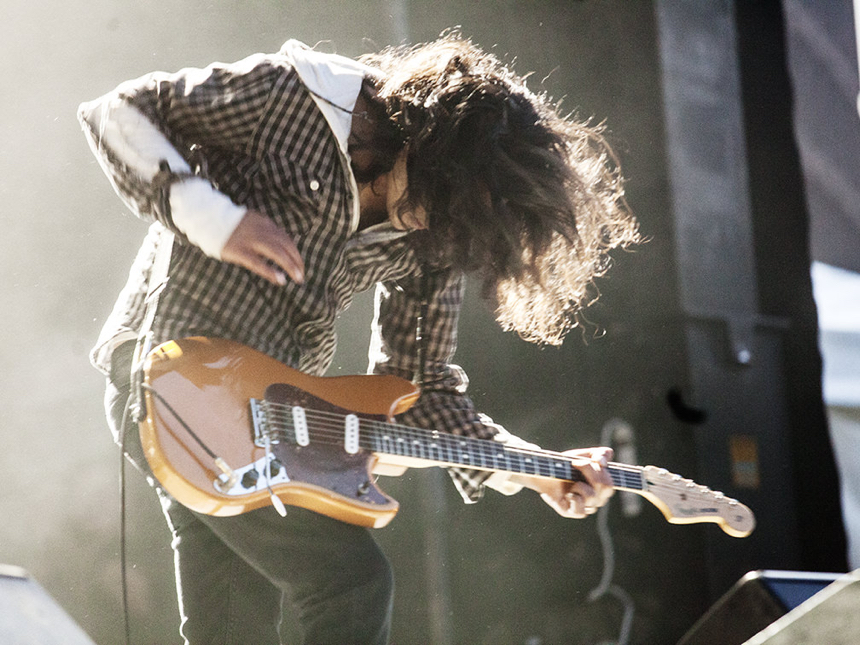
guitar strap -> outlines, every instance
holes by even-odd
[[[130,643],[130,628],[126,555],[126,457],[153,482],[152,474],[139,441],[133,441],[133,446],[127,445],[126,434],[129,429],[129,416],[138,425],[146,415],[143,392],[143,364],[152,346],[152,327],[159,297],[167,281],[174,240],[174,233],[165,227],[161,232],[150,273],[143,320],[139,330],[131,363],[130,386],[129,395],[119,428],[121,512],[120,545],[122,581],[122,600],[126,635],[125,642]],[[169,208],[169,185],[181,178],[171,173],[167,161],[162,161],[153,183],[161,186],[162,206]]]
[[[135,421],[140,422],[145,415],[144,400],[142,389],[143,381],[143,364],[152,347],[152,327],[156,313],[159,297],[167,283],[170,262],[175,236],[171,230],[165,227],[161,232],[149,278],[144,317],[139,331],[132,363],[130,406]],[[169,197],[171,185],[189,178],[200,176],[206,172],[205,160],[196,146],[192,146],[191,150],[194,160],[195,172],[172,171],[166,159],[159,162],[159,170],[151,181],[153,189],[159,193],[161,201],[160,207],[163,213],[170,213]]]

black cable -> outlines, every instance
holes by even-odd
[[[186,431],[211,458],[217,461],[218,457],[203,441],[191,428],[163,397],[154,388],[143,382],[140,387],[149,392],[159,400],[171,414],[182,426]]]
[[[120,489],[120,544],[121,578],[123,616],[126,645],[130,645],[130,624],[128,594],[126,554],[127,549],[126,534],[126,480],[125,435],[127,431],[127,425],[131,403],[131,399],[129,395],[125,405],[119,433],[120,461],[119,481]]]

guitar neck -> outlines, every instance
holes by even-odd
[[[583,474],[574,466],[574,458],[561,453],[504,444],[490,439],[478,439],[425,430],[351,414],[344,415],[341,411],[322,410],[288,405],[276,400],[268,400],[259,420],[255,413],[255,433],[258,425],[268,426],[267,432],[300,446],[316,443],[340,447],[347,453],[357,453],[360,449],[378,455],[380,460],[396,468],[413,465],[459,467],[575,482],[584,480]],[[636,493],[651,501],[672,523],[717,522],[727,534],[739,537],[747,536],[755,527],[755,519],[749,508],[722,494],[665,470],[651,466],[638,466],[611,462],[606,468],[615,488]],[[277,393],[271,387],[267,391],[277,400]]]
[[[536,449],[508,446],[492,440],[468,438],[380,422],[368,424],[363,422],[362,447],[375,453],[421,461],[431,465],[464,467],[492,471],[497,471],[569,481],[584,481],[583,475],[574,467],[572,458],[568,455]],[[750,509],[738,502],[663,469],[652,466],[645,467],[609,462],[607,470],[616,489],[637,493],[656,505],[670,522],[682,524],[708,521],[718,523],[726,533],[738,537],[749,535],[756,523]]]
[[[470,438],[383,422],[362,421],[361,447],[378,454],[429,462],[433,465],[462,467],[569,481],[579,481],[583,479],[579,471],[571,465],[571,457],[555,452],[510,446],[491,440]],[[623,490],[642,491],[645,487],[642,467],[611,462],[607,469],[615,487]]]

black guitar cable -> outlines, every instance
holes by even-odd
[[[199,436],[157,390],[145,383],[141,383],[140,388],[148,392],[155,397],[180,424],[183,428],[206,453],[209,457],[213,459],[214,464],[222,471],[223,475],[217,478],[223,488],[228,490],[234,486],[238,478],[236,474],[223,459],[211,450]]]
[[[131,407],[131,397],[129,396],[125,404],[119,433],[120,461],[119,475],[120,501],[120,558],[121,580],[121,590],[125,639],[126,645],[131,645],[127,574],[127,567],[126,518],[127,514],[126,497],[126,464],[125,441]]]
[[[120,460],[119,478],[120,496],[120,558],[123,619],[126,645],[130,645],[131,641],[127,570],[127,513],[126,494],[127,490],[126,479],[126,435],[133,406],[133,397],[129,396],[125,403],[119,434]],[[225,479],[220,481],[227,488],[231,488],[238,476],[203,441],[191,428],[171,405],[153,388],[146,383],[140,382],[137,386],[153,395],[182,426],[224,473]]]

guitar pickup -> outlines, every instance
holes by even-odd
[[[251,398],[249,401],[251,418],[254,435],[254,444],[258,447],[265,448],[268,440],[271,445],[278,444],[283,439],[301,446],[307,446],[310,442],[308,424],[304,408],[297,405],[289,407],[284,404]]]
[[[354,414],[347,414],[344,420],[344,450],[349,454],[353,455],[359,453],[359,418]]]

